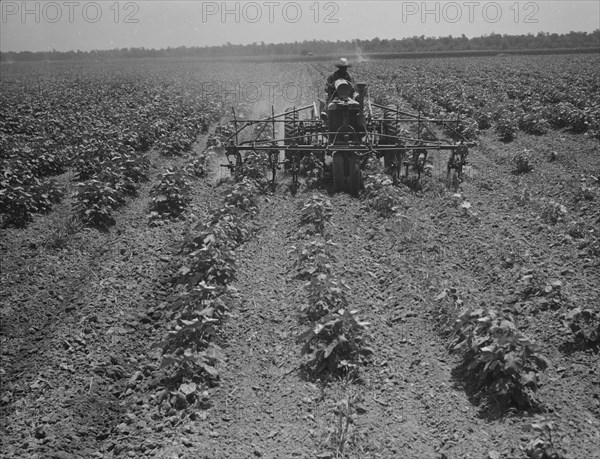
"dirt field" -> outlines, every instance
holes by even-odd
[[[600,458],[600,367],[598,341],[578,339],[565,324],[565,314],[577,308],[599,310],[600,301],[598,231],[600,227],[600,149],[596,138],[564,128],[536,136],[520,132],[512,142],[501,142],[493,129],[482,131],[469,155],[469,173],[457,189],[450,189],[436,177],[424,178],[422,191],[399,187],[400,205],[391,216],[383,217],[364,198],[330,193],[326,186],[289,193],[289,178],[282,173],[276,191],[256,194],[257,215],[244,214],[255,230],[234,252],[236,268],[226,312],[214,338],[225,356],[216,366],[218,378],[208,378],[191,400],[187,391],[195,377],[177,379],[161,363],[160,349],[153,348],[175,324],[183,288],[174,281],[186,259],[182,247],[198,225],[220,208],[230,191],[222,151],[206,147],[217,123],[212,122],[209,132],[197,136],[191,157],[208,151],[208,174],[191,182],[190,201],[181,218],[154,227],[147,224],[152,190],[168,167],[182,167],[185,158],[162,156],[155,147],[148,152],[150,179],[112,215],[116,223],[103,231],[86,225],[68,234],[58,249],[48,242],[68,220],[71,202],[66,198],[48,214],[35,216],[25,228],[2,228],[0,396],[1,423],[0,454],[7,458],[104,458],[115,457],[200,458],[504,458]],[[550,366],[541,373],[534,406],[501,408],[494,400],[474,392],[464,375],[460,357],[447,349],[453,338],[450,328],[461,308],[493,308],[511,315],[519,331],[539,345]],[[305,359],[295,338],[306,328],[299,310],[307,301],[306,279],[297,276],[295,249],[312,240],[330,241],[330,270],[361,319],[367,321],[372,358],[349,376],[317,378],[302,369]],[[298,81],[301,87],[321,91],[326,64],[299,63],[290,65],[222,64],[207,77],[195,76],[195,84],[217,82],[216,74],[241,75],[261,83]],[[314,193],[330,201],[332,212],[322,233],[309,237],[302,231],[301,208]],[[259,101],[245,95],[238,106],[255,115],[284,108],[289,102],[279,94],[271,101],[264,92]],[[533,171],[516,174],[514,156],[529,149]],[[543,455],[535,440],[554,447],[557,456]],[[202,88],[215,96],[221,89],[213,85]],[[312,100],[308,90],[296,102]],[[530,426],[553,423],[550,430]]]

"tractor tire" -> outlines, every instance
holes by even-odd
[[[358,195],[363,186],[361,166],[361,159],[355,152],[335,152],[333,155],[332,169],[333,183],[333,192],[346,192],[354,196]]]
[[[349,164],[348,170],[349,174],[348,179],[348,187],[347,192],[353,196],[357,197],[359,193],[362,188],[362,180],[361,161],[359,156],[355,153],[351,153],[347,155]]]
[[[345,171],[345,154],[342,152],[334,152],[332,160],[332,167],[333,189],[334,192],[338,192],[342,191],[346,188]]]

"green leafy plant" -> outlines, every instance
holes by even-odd
[[[530,150],[525,149],[524,151],[519,153],[515,156],[513,160],[516,172],[520,174],[527,173],[533,171],[533,158],[532,154]]]
[[[373,175],[384,174],[385,168],[381,161],[382,154],[376,155],[378,156],[373,155],[369,155],[366,160],[365,167],[365,173],[369,176]]]
[[[258,210],[253,193],[255,187],[252,181],[246,179],[235,184],[226,193],[224,206],[212,213],[206,221],[198,224],[185,239],[181,251],[183,261],[175,276],[180,291],[177,299],[173,304],[176,309],[174,316],[176,323],[163,340],[154,345],[162,351],[161,368],[175,368],[175,380],[182,383],[177,391],[171,393],[171,407],[184,408],[190,403],[200,403],[208,397],[208,392],[202,390],[208,385],[216,384],[218,376],[216,365],[223,362],[222,352],[214,342],[218,338],[216,329],[227,311],[226,301],[234,290],[229,286],[235,275],[235,249],[250,237],[254,228],[249,220]]]
[[[198,381],[206,381],[213,382],[219,376],[215,366],[223,361],[223,356],[219,347],[213,343],[217,333],[216,328],[220,323],[227,309],[224,299],[230,291],[225,287],[212,285],[202,281],[189,291],[179,297],[173,305],[176,311],[175,316],[175,325],[162,340],[151,347],[161,349],[162,357],[160,368],[164,368],[172,366],[176,368],[177,379],[192,377]]]
[[[175,366],[180,377],[186,375],[195,374],[199,371],[203,372],[207,378],[217,379],[219,373],[214,366],[223,361],[223,355],[221,349],[215,344],[208,341],[204,336],[206,332],[206,319],[185,320],[181,319],[173,330],[169,332],[165,340],[154,344],[152,348],[161,348],[163,353],[160,368]]]
[[[479,130],[485,130],[489,129],[492,125],[493,118],[493,114],[488,111],[479,110],[473,115],[476,122],[477,122],[477,126]]]
[[[560,432],[555,422],[544,416],[537,416],[535,422],[525,426],[524,431],[533,433],[533,437],[528,442],[525,448],[525,451],[528,457],[534,459],[567,459],[566,451],[556,443],[560,436]]]
[[[269,167],[268,155],[263,151],[252,151],[246,155],[244,159],[243,172],[243,176],[254,181],[261,188],[268,184],[267,171]]]
[[[132,182],[135,183],[139,183],[147,181],[149,177],[148,175],[150,164],[148,158],[144,155],[135,154],[135,153],[131,151],[127,154],[121,155],[117,160],[120,164],[120,169],[124,176]],[[115,161],[114,156],[110,161]]]
[[[332,208],[331,201],[322,195],[313,194],[304,204],[301,210],[301,223],[310,226],[309,233],[316,233],[323,234],[325,231],[325,226],[332,216]]]
[[[191,150],[199,132],[196,126],[189,124],[185,124],[177,129],[172,131],[167,135],[161,138],[156,142],[156,146],[162,155],[169,157],[176,156],[181,156],[185,153]]]
[[[243,243],[250,239],[256,229],[256,225],[247,216],[244,212],[237,208],[232,206],[226,206],[214,212],[208,220],[200,223],[195,226],[190,234],[185,238],[182,250],[183,253],[189,253],[202,247],[206,239],[209,235],[213,235],[216,241],[223,246],[233,250]]]
[[[564,329],[573,334],[575,338],[589,344],[600,344],[600,312],[591,308],[575,308],[561,315],[562,317]]]
[[[331,262],[334,258],[328,248],[336,245],[332,241],[322,242],[314,240],[309,242],[299,249],[293,248],[292,250],[297,256],[294,265],[300,278],[307,279],[319,273],[330,274],[332,269]]]
[[[529,134],[538,135],[543,135],[547,133],[551,128],[550,124],[547,119],[544,118],[543,110],[539,107],[531,112],[524,113],[519,117],[518,122],[519,129]]]
[[[449,123],[444,125],[444,132],[455,140],[472,140],[477,138],[479,134],[479,121],[469,117],[463,116],[459,118],[458,123]],[[452,118],[456,118],[456,114],[452,113],[446,115]]]
[[[209,161],[206,153],[201,153],[199,154],[190,156],[185,164],[183,169],[186,174],[193,177],[203,177],[207,174],[209,166]]]
[[[43,245],[50,248],[57,249],[61,249],[65,248],[71,236],[79,231],[83,225],[78,215],[69,212],[67,215],[53,215],[52,220],[53,224],[51,225],[52,229],[48,235],[44,238]]]
[[[347,309],[343,309],[332,313],[324,317],[316,324],[298,336],[297,343],[304,343],[302,350],[302,355],[308,355],[309,359],[306,364],[308,369],[318,375],[326,371],[332,374],[353,372],[357,370],[360,363],[366,362],[373,352],[367,345],[367,338],[366,328],[369,323],[359,321],[356,315],[356,311],[351,311]]]
[[[353,393],[337,401],[334,412],[337,417],[337,422],[335,426],[332,430],[331,443],[335,451],[335,457],[340,458],[345,457],[346,446],[351,442],[356,440],[356,432],[352,427],[356,421],[357,415],[361,410],[359,404],[363,399],[359,394]]]
[[[581,239],[585,238],[586,234],[586,226],[584,222],[580,220],[575,221],[571,221],[567,226],[567,234],[572,237],[576,239]]]
[[[448,336],[453,334],[456,326],[456,318],[458,314],[463,308],[464,302],[458,289],[453,287],[449,287],[441,291],[434,299],[440,304],[435,310],[434,314],[440,326],[441,335]]]
[[[520,296],[526,300],[532,300],[537,309],[546,310],[549,308],[556,310],[569,301],[569,297],[564,290],[563,282],[558,279],[550,279],[541,269],[528,269],[522,268],[519,279],[516,283]]]
[[[501,141],[509,142],[513,140],[516,136],[518,131],[518,121],[509,113],[505,113],[498,118],[496,122],[495,130],[499,137]]]
[[[9,169],[5,171],[0,182],[0,205],[1,211],[6,217],[5,224],[13,224],[17,226],[23,226],[32,220],[34,214],[47,212],[51,210],[54,204],[60,202],[64,189],[52,178],[41,179],[36,177],[26,170],[21,171]]]
[[[121,189],[109,181],[104,177],[92,178],[82,183],[78,184],[74,193],[74,209],[84,223],[101,226],[108,226],[114,224],[114,219],[112,216],[112,211],[123,203],[125,197]],[[105,170],[105,174],[111,172]]]
[[[542,221],[549,224],[554,225],[559,222],[564,220],[567,214],[567,208],[563,205],[559,203],[552,200],[547,200],[543,199],[540,203],[540,214]]]
[[[456,320],[455,338],[451,344],[452,351],[461,354],[463,370],[472,390],[479,395],[488,395],[504,406],[513,404],[520,408],[527,408],[537,404],[534,395],[539,383],[540,372],[548,367],[549,362],[539,351],[539,347],[519,331],[510,317],[493,309],[482,309],[467,309]]]
[[[215,127],[214,133],[210,134],[207,141],[207,145],[219,148],[223,146],[223,143],[235,133],[234,127],[232,123],[224,125],[219,125]]]
[[[257,190],[255,182],[245,177],[243,180],[234,184],[225,192],[225,203],[226,205],[235,207],[250,214],[256,214],[258,211],[258,201],[255,195]]]
[[[342,288],[341,284],[331,276],[321,272],[317,272],[312,277],[310,281],[306,286],[308,297],[308,303],[301,306],[301,311],[305,313],[310,320],[318,320],[324,316],[334,311],[342,309],[347,306],[347,300],[345,292]]]
[[[160,182],[152,188],[150,193],[152,197],[150,204],[150,213],[149,218],[151,224],[156,224],[165,220],[176,218],[181,215],[191,200],[190,194],[191,185],[183,171],[174,168],[170,168],[162,174]]]
[[[308,152],[307,154],[303,155],[300,161],[300,173],[306,177],[306,184],[309,188],[314,187],[322,180],[325,172],[324,167],[325,162],[322,153]]]
[[[594,229],[587,232],[585,237],[583,241],[579,244],[578,248],[584,250],[587,255],[591,257],[600,257],[600,229]]]
[[[232,189],[226,195],[225,200],[228,204],[213,213],[206,222],[199,223],[185,239],[181,251],[185,258],[182,266],[177,273],[178,282],[192,286],[204,281],[220,285],[228,285],[234,277],[236,272],[235,261],[235,249],[250,238],[256,228],[251,219],[257,210],[253,195],[247,194],[253,190],[249,181],[243,181],[233,185]]]
[[[394,185],[392,180],[388,175],[380,174],[376,174],[368,177],[365,183],[365,191],[363,196],[366,199],[368,208],[376,211],[381,217],[388,217],[394,215],[404,203],[399,189]]]
[[[214,234],[210,234],[204,238],[202,246],[188,254],[183,265],[177,273],[179,282],[192,286],[197,284],[202,281],[223,285],[230,283],[234,278],[236,273],[235,258],[235,254],[232,249],[225,244],[219,242]]]
[[[523,298],[529,298],[542,295],[546,285],[547,285],[547,275],[539,269],[535,269],[523,268],[521,271],[521,276],[518,282],[520,293]]]

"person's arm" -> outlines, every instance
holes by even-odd
[[[325,90],[329,96],[332,92],[334,88],[334,78],[333,74],[327,78]]]

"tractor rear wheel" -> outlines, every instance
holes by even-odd
[[[353,196],[358,196],[359,193],[362,187],[362,182],[361,161],[358,155],[354,152],[347,155],[349,164],[348,170],[349,174],[348,181],[348,192]]]
[[[346,192],[357,197],[362,187],[362,180],[361,161],[359,156],[353,152],[335,152],[333,155],[332,169],[333,183],[333,188],[334,192]]]
[[[343,191],[346,185],[344,170],[345,170],[345,154],[342,152],[334,152],[332,160],[332,169],[333,187],[333,191],[336,192]]]

